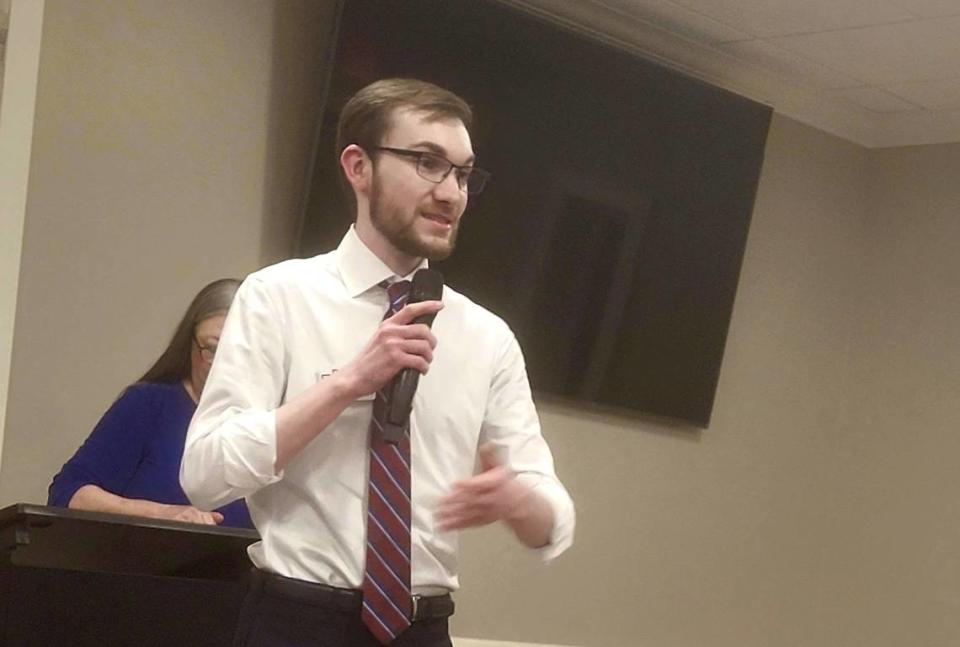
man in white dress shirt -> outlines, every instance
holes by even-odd
[[[574,507],[554,470],[552,456],[541,434],[520,350],[512,332],[501,319],[446,286],[441,300],[411,303],[390,316],[386,284],[410,278],[419,269],[452,253],[469,194],[481,191],[488,174],[475,167],[470,135],[471,110],[461,98],[432,84],[408,79],[387,79],[361,89],[343,108],[338,129],[339,162],[356,210],[355,222],[336,250],[310,259],[286,261],[251,274],[240,288],[223,329],[215,361],[187,437],[180,481],[194,505],[207,510],[244,496],[262,540],[249,550],[255,569],[235,645],[340,647],[357,645],[450,646],[447,618],[454,610],[449,594],[457,588],[458,531],[502,520],[523,543],[550,560],[568,548],[573,540]],[[364,597],[368,556],[368,495],[372,444],[371,419],[375,394],[406,367],[421,373],[409,421],[408,578],[411,601],[398,634],[385,637],[371,624]],[[414,319],[436,313],[432,329]]]

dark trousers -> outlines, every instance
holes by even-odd
[[[382,647],[361,620],[359,610],[347,611],[315,605],[266,592],[254,580],[247,594],[241,610],[234,647]],[[392,643],[390,647],[452,647],[447,618],[417,620]]]

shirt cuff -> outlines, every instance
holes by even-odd
[[[530,487],[534,493],[543,498],[553,511],[553,526],[548,543],[541,547],[533,549],[544,563],[548,563],[567,550],[573,543],[575,520],[575,513],[573,503],[565,489],[556,481],[544,475],[520,474],[517,478]]]
[[[247,411],[230,420],[231,431],[229,438],[224,440],[223,454],[224,462],[224,479],[231,488],[251,492],[283,479],[283,471],[275,472],[277,451],[276,440],[276,411]]]

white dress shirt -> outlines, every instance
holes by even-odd
[[[255,566],[281,575],[341,587],[360,588],[364,573],[369,430],[374,395],[353,402],[277,474],[274,468],[277,453],[275,409],[355,358],[374,333],[387,309],[387,292],[377,284],[397,277],[350,229],[336,251],[309,259],[286,261],[251,274],[239,289],[224,326],[215,360],[187,436],[180,478],[187,495],[198,508],[212,509],[244,496],[262,540],[248,550]],[[478,445],[490,441],[498,447],[502,461],[551,505],[555,517],[550,543],[541,550],[544,559],[552,559],[572,544],[575,514],[572,501],[555,474],[552,455],[541,434],[519,346],[507,325],[499,318],[446,286],[441,309],[431,329],[439,341],[428,373],[420,378],[411,416],[412,470],[412,584],[415,593],[430,593],[457,589],[458,532],[440,532],[433,518],[439,501],[455,482],[475,474]]]

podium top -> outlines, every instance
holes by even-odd
[[[82,511],[20,503],[0,510],[0,546],[3,550],[1,562],[16,566],[56,568],[75,570],[233,580],[242,578],[251,568],[246,548],[260,538],[255,531],[104,513]]]

